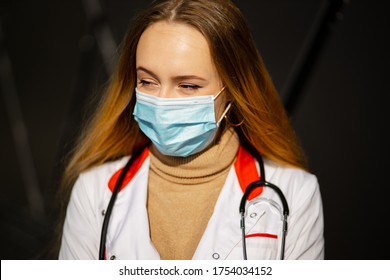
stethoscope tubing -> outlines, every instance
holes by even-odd
[[[283,227],[282,234],[281,253],[280,260],[284,260],[285,242],[287,231],[287,218],[289,214],[289,209],[287,201],[281,190],[275,185],[267,181],[259,180],[253,182],[249,184],[245,191],[240,203],[239,212],[240,212],[241,220],[240,224],[242,232],[242,236],[243,256],[244,260],[247,260],[246,240],[245,235],[246,235],[245,230],[245,207],[248,197],[253,190],[258,187],[269,187],[273,189],[278,195],[282,203],[283,209]]]
[[[287,217],[289,214],[289,209],[288,204],[281,190],[275,185],[265,180],[265,175],[264,164],[262,158],[260,154],[256,153],[256,158],[259,164],[261,177],[261,180],[255,181],[249,184],[244,193],[240,203],[239,210],[241,217],[240,225],[242,232],[242,238],[243,254],[244,260],[247,260],[246,244],[245,231],[245,207],[247,199],[250,194],[255,188],[260,187],[269,187],[273,189],[277,193],[281,200],[283,205],[283,229],[281,251],[281,259],[284,259],[285,240],[287,231]],[[134,162],[142,151],[143,148],[137,150],[130,158],[121,172],[117,181],[115,185],[106,211],[104,217],[101,234],[99,250],[99,260],[105,260],[105,245],[106,241],[109,222],[116,199],[127,173],[130,169]]]
[[[116,198],[119,192],[127,173],[130,169],[134,162],[136,160],[143,149],[139,149],[134,153],[128,161],[120,174],[118,179],[112,192],[112,196],[111,197],[106,211],[104,215],[104,217],[101,234],[99,252],[99,260],[104,260],[105,258],[105,246],[106,240],[109,221],[112,213],[112,210],[114,206]]]
[[[280,188],[273,184],[267,181],[266,180],[264,162],[262,156],[255,150],[251,150],[258,162],[261,176],[260,179],[249,184],[246,189],[241,200],[239,208],[239,212],[241,217],[240,225],[242,232],[242,238],[243,256],[244,260],[247,260],[246,240],[245,225],[245,208],[247,200],[250,194],[255,188],[260,187],[268,187],[274,190],[278,195],[282,203],[283,209],[283,223],[280,260],[283,260],[285,251],[285,241],[287,233],[287,218],[289,214],[289,209],[287,201],[283,193]]]

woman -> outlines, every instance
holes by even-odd
[[[316,177],[307,171],[304,158],[277,92],[255,46],[246,22],[239,10],[232,2],[224,0],[164,0],[155,2],[135,19],[123,43],[117,70],[99,107],[81,137],[65,172],[65,186],[72,190],[65,221],[59,258],[64,259],[143,259],[257,259],[320,259],[324,258],[323,219],[321,197]],[[260,186],[254,189],[239,210],[241,199],[249,184],[261,178],[279,187],[287,200],[289,210],[287,235],[283,236],[283,214],[282,199],[274,189]],[[107,207],[115,187],[118,191],[112,211]],[[240,210],[245,219],[243,228],[239,227]],[[263,170],[260,154],[265,161]],[[135,162],[126,164],[131,157]]]

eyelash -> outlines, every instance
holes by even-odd
[[[144,80],[141,80],[137,83],[142,86],[147,86],[152,85],[152,82]]]
[[[182,84],[178,86],[184,89],[184,90],[188,90],[193,91],[197,90],[202,87],[194,84]],[[144,86],[152,86],[153,84],[153,82],[145,80],[140,80],[138,83],[139,85]]]
[[[184,84],[179,86],[187,90],[196,90],[202,87],[200,87],[200,86],[192,84]]]

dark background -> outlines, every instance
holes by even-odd
[[[318,176],[323,198],[325,218],[326,259],[389,259],[388,216],[388,195],[389,150],[388,121],[390,45],[389,1],[350,0],[346,1],[303,0],[235,0],[247,17],[259,49],[290,114],[297,133],[308,156],[311,171]],[[83,1],[22,1],[0,0],[0,84],[1,164],[0,219],[1,259],[38,259],[51,258],[45,253],[53,231],[56,204],[55,195],[62,166],[61,161],[76,135],[84,116],[89,113],[86,106],[96,100],[115,60],[114,46],[118,44],[123,36],[132,15],[150,1],[113,0],[109,1],[87,0]]]

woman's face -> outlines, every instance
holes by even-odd
[[[153,24],[145,30],[140,39],[138,44],[136,53],[137,89],[144,93],[160,97],[169,98],[184,97],[206,95],[216,95],[223,87],[222,83],[215,67],[212,61],[207,40],[200,32],[186,24],[162,21]],[[216,116],[218,120],[224,109],[226,104],[226,93],[221,93],[215,101]]]

